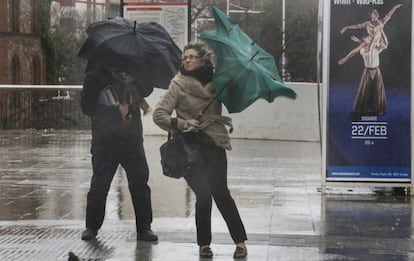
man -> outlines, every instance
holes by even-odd
[[[115,68],[99,68],[88,73],[84,81],[81,97],[81,107],[83,112],[92,118],[92,143],[91,148],[93,173],[87,198],[86,219],[86,229],[82,234],[82,240],[94,240],[104,221],[106,200],[113,177],[119,165],[123,166],[127,177],[136,219],[137,240],[152,241],[157,241],[158,237],[151,231],[152,213],[150,189],[147,185],[149,174],[143,143],[141,114],[138,107],[145,96],[149,95],[152,90],[146,90],[138,87],[134,79]]]

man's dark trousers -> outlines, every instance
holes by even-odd
[[[152,221],[151,196],[150,188],[147,184],[149,176],[149,172],[144,149],[142,142],[135,144],[109,145],[97,144],[93,144],[91,148],[93,172],[90,189],[87,198],[86,221],[86,227],[98,231],[102,225],[105,213],[106,200],[111,183],[119,164],[124,168],[127,177],[133,205],[135,211],[137,232],[141,232],[149,229]]]

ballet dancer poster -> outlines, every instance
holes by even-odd
[[[412,0],[331,0],[328,4],[329,18],[328,26],[324,26],[324,34],[330,39],[324,43],[328,52],[325,67],[326,75],[324,80],[327,84],[325,102],[326,107],[325,148],[326,180],[343,181],[376,181],[409,182],[411,178],[411,102],[412,12]]]

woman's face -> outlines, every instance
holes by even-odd
[[[189,49],[185,51],[183,57],[183,66],[186,71],[191,71],[196,69],[202,66],[201,61],[199,55],[197,51],[193,49]]]

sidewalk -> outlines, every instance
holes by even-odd
[[[115,176],[107,203],[107,216],[96,241],[86,242],[79,239],[84,226],[85,204],[91,173],[89,146],[91,134],[87,131],[2,131],[0,135],[0,260],[34,260],[44,261],[67,260],[69,251],[73,252],[83,260],[162,261],[187,261],[199,260],[194,221],[194,196],[183,181],[162,176],[158,149],[166,137],[145,136],[145,146],[151,173],[150,181],[153,205],[153,229],[159,236],[159,243],[136,242],[134,217],[125,176],[121,168]],[[320,143],[253,140],[233,140],[233,151],[228,153],[229,165],[229,186],[240,212],[248,234],[248,261],[285,260],[414,260],[411,198],[394,196],[389,193],[375,193],[370,189],[354,189],[338,188],[329,190],[329,195],[320,195]],[[214,261],[232,260],[234,246],[219,211],[214,206],[212,222]]]

